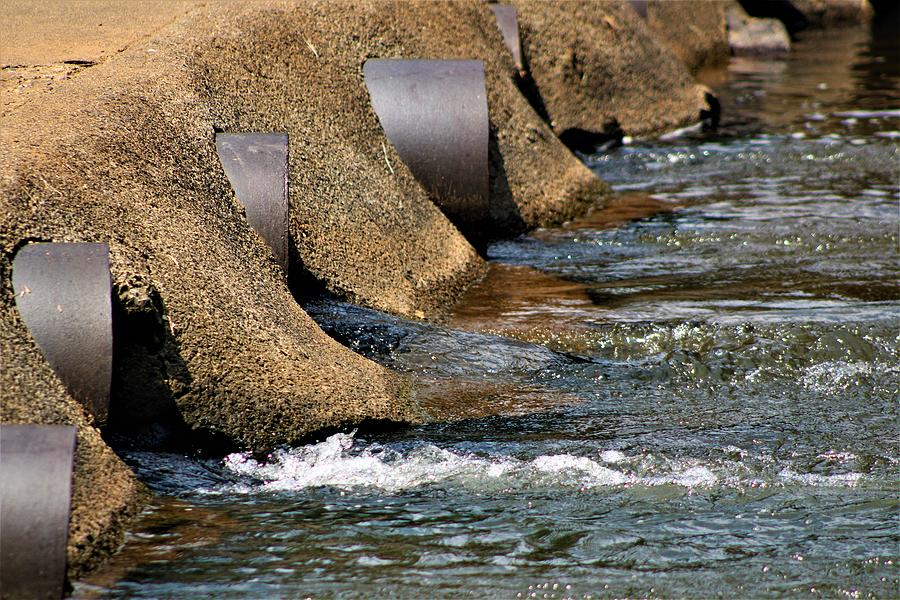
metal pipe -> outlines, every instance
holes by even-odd
[[[489,220],[489,179],[488,158],[489,124],[483,62],[475,60],[425,60],[371,59],[364,64],[364,78],[370,94],[373,108],[389,140],[412,173],[423,185],[444,213],[462,229]]]
[[[111,286],[108,245],[104,243],[36,243],[25,246],[18,251],[13,262],[12,280],[17,310],[50,365],[75,399],[85,406],[98,425],[104,425],[108,414],[113,352]]]
[[[223,133],[216,135],[216,147],[220,161],[238,199],[244,207],[249,224],[267,242],[285,273],[288,274],[289,208],[288,183],[288,135],[284,133]]]
[[[63,597],[66,573],[66,552],[69,524],[73,459],[76,437],[76,427],[55,425],[5,425],[0,425],[0,532],[0,596],[4,600],[57,599]]]
[[[524,72],[524,64],[522,58],[521,46],[520,39],[516,8],[512,5],[508,4],[490,4],[489,7],[493,13],[505,44],[510,51],[512,55],[514,63],[520,72]]]

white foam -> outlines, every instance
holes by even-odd
[[[692,466],[681,471],[677,471],[670,475],[659,477],[650,478],[646,483],[653,485],[662,485],[670,483],[676,485],[690,488],[701,487],[713,487],[719,480],[718,476],[705,466]]]
[[[872,377],[900,371],[900,366],[881,362],[845,361],[835,360],[816,364],[804,369],[800,381],[807,388],[823,394],[834,394],[853,386],[861,378]]]
[[[607,463],[612,463],[612,464],[624,462],[626,458],[623,452],[612,450],[601,451],[600,456],[601,460]]]
[[[544,483],[556,482],[565,485],[580,485],[585,488],[620,485],[629,482],[629,478],[624,474],[601,465],[586,457],[579,457],[567,454],[562,455],[542,456],[537,457],[531,464],[532,469],[538,473],[550,475],[550,481]]]
[[[854,472],[829,475],[824,475],[811,473],[805,474],[800,474],[790,469],[786,468],[779,473],[779,478],[785,482],[790,483],[798,483],[810,486],[823,487],[853,487],[857,485],[862,477],[862,474]]]
[[[671,141],[690,134],[696,133],[702,130],[703,125],[702,121],[688,126],[676,129],[660,135],[658,139],[662,141]]]
[[[403,452],[377,444],[358,444],[351,434],[336,434],[317,444],[275,452],[264,462],[257,461],[247,454],[240,453],[229,455],[224,462],[225,468],[237,475],[260,480],[257,484],[240,483],[229,487],[228,491],[234,493],[252,493],[261,489],[271,491],[294,491],[311,488],[330,487],[342,490],[365,488],[393,493],[435,485],[495,493],[536,488],[559,488],[585,490],[600,488],[667,485],[688,488],[740,487],[776,484],[784,485],[841,486],[857,484],[862,475],[854,473],[831,476],[799,474],[786,467],[777,472],[769,470],[772,462],[764,457],[748,457],[746,452],[733,446],[724,449],[728,455],[741,457],[737,460],[672,459],[651,454],[628,455],[618,450],[601,450],[597,455],[599,460],[567,453],[539,456],[528,461],[510,456],[484,456],[444,449],[431,444],[425,444]],[[761,471],[769,471],[767,478]]]
[[[840,118],[871,119],[872,118],[900,118],[900,109],[891,109],[887,110],[876,110],[872,111],[860,110],[837,112],[833,113],[833,116]]]

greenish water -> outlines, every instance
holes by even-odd
[[[392,432],[343,433],[306,447],[279,451],[263,462],[239,453],[217,461],[134,451],[125,456],[159,496],[114,560],[74,590],[78,598],[463,597],[489,598],[756,597],[900,598],[898,403],[900,384],[900,254],[900,55],[896,30],[872,39],[866,31],[807,37],[785,61],[734,61],[720,90],[725,115],[721,131],[630,144],[585,160],[645,217],[610,228],[622,216],[608,212],[490,247],[493,273],[444,326],[409,322],[337,302],[321,301],[307,308],[329,333],[358,351],[414,378],[427,410],[456,420]]]

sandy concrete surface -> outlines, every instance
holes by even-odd
[[[652,35],[680,59],[692,73],[726,64],[729,54],[725,9],[728,4],[725,0],[692,0],[688,2],[676,2],[664,0],[651,0],[648,4],[646,25],[652,30]]]
[[[1,0],[0,12],[3,16],[3,40],[0,46],[0,65],[26,65],[60,63],[66,61],[99,62],[143,39],[148,39],[161,28],[202,2],[195,0]]]
[[[2,18],[0,41],[0,115],[27,102],[39,102],[41,96],[77,76],[83,69],[106,60],[136,43],[148,39],[157,31],[201,3],[193,0],[0,0],[0,14]]]
[[[709,90],[695,82],[685,65],[667,48],[656,40],[644,21],[628,3],[609,0],[544,2],[540,0],[514,0],[519,16],[524,58],[535,83],[539,99],[554,130],[563,137],[569,132],[607,133],[614,135],[619,129],[627,135],[650,135],[700,121],[710,108],[707,98]]]

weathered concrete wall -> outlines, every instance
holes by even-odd
[[[646,24],[652,32],[653,37],[659,41],[684,63],[693,74],[703,69],[722,65],[727,62],[729,54],[725,9],[727,3],[722,0],[693,0],[689,2],[675,2],[663,0],[652,0],[648,2]]]
[[[514,0],[519,13],[524,59],[536,86],[538,98],[554,131],[563,136],[568,131],[583,131],[598,134],[615,129],[615,123],[628,135],[647,135],[700,121],[710,108],[707,98],[708,89],[696,83],[684,64],[655,39],[641,18],[628,3],[609,0],[545,2],[538,0]]]

